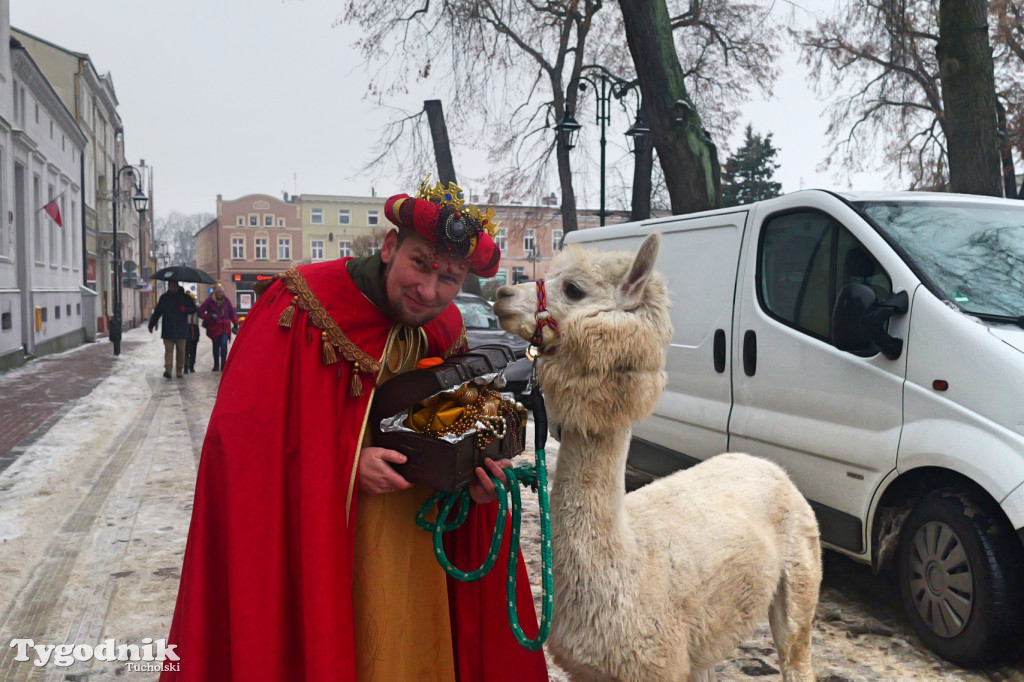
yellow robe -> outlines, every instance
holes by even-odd
[[[420,507],[436,491],[420,486],[381,495],[360,492],[356,516],[353,592],[358,675],[359,682],[455,682],[455,668],[451,637],[446,575],[434,556],[432,537],[416,525],[415,516]],[[377,383],[378,387],[396,374],[414,368],[425,347],[416,331],[395,326],[384,354],[387,360]],[[370,445],[368,435],[362,445]]]

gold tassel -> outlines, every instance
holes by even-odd
[[[328,336],[326,332],[322,332],[322,358],[324,365],[330,365],[336,363],[338,359],[336,355],[332,344],[328,340]]]
[[[290,303],[281,314],[279,320],[279,326],[289,328],[292,326],[294,319],[297,297],[294,297]]]
[[[353,366],[350,385],[350,393],[352,397],[357,397],[362,395],[362,382],[359,373],[359,363],[355,362]]]

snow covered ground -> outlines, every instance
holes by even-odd
[[[167,638],[189,522],[199,452],[220,375],[210,371],[209,348],[202,343],[196,374],[168,381],[162,378],[163,345],[143,328],[128,331],[125,340],[135,342],[120,357],[112,373],[88,395],[69,408],[55,424],[0,475],[0,681],[129,679],[135,682],[157,680],[156,672],[128,672],[124,663],[95,661],[62,667],[15,660],[18,648],[8,646],[12,640],[30,638],[37,644],[98,644],[107,639],[136,645]],[[926,651],[897,616],[867,596],[878,585],[849,567],[832,570],[826,561],[826,578],[815,628],[815,667],[821,681],[850,682],[893,680],[1024,680],[1021,666],[973,672],[953,667]],[[719,680],[782,679],[766,622],[729,660],[718,666]],[[534,494],[524,490],[523,547],[539,611],[539,521]],[[6,382],[29,380],[31,365],[0,375],[0,392]],[[559,452],[559,443],[549,437],[546,452],[553,479]],[[552,664],[551,681],[566,682],[566,675]],[[533,422],[528,425],[527,452],[532,452]],[[858,580],[868,586],[853,589]]]

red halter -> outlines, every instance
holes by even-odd
[[[542,332],[545,327],[549,327],[557,336],[558,330],[558,325],[547,310],[546,303],[546,295],[544,281],[542,278],[536,282],[537,288],[537,322],[535,331],[530,343],[540,349],[542,341]]]

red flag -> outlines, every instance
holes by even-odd
[[[56,198],[45,205],[43,209],[59,227],[62,227],[62,219]]]

